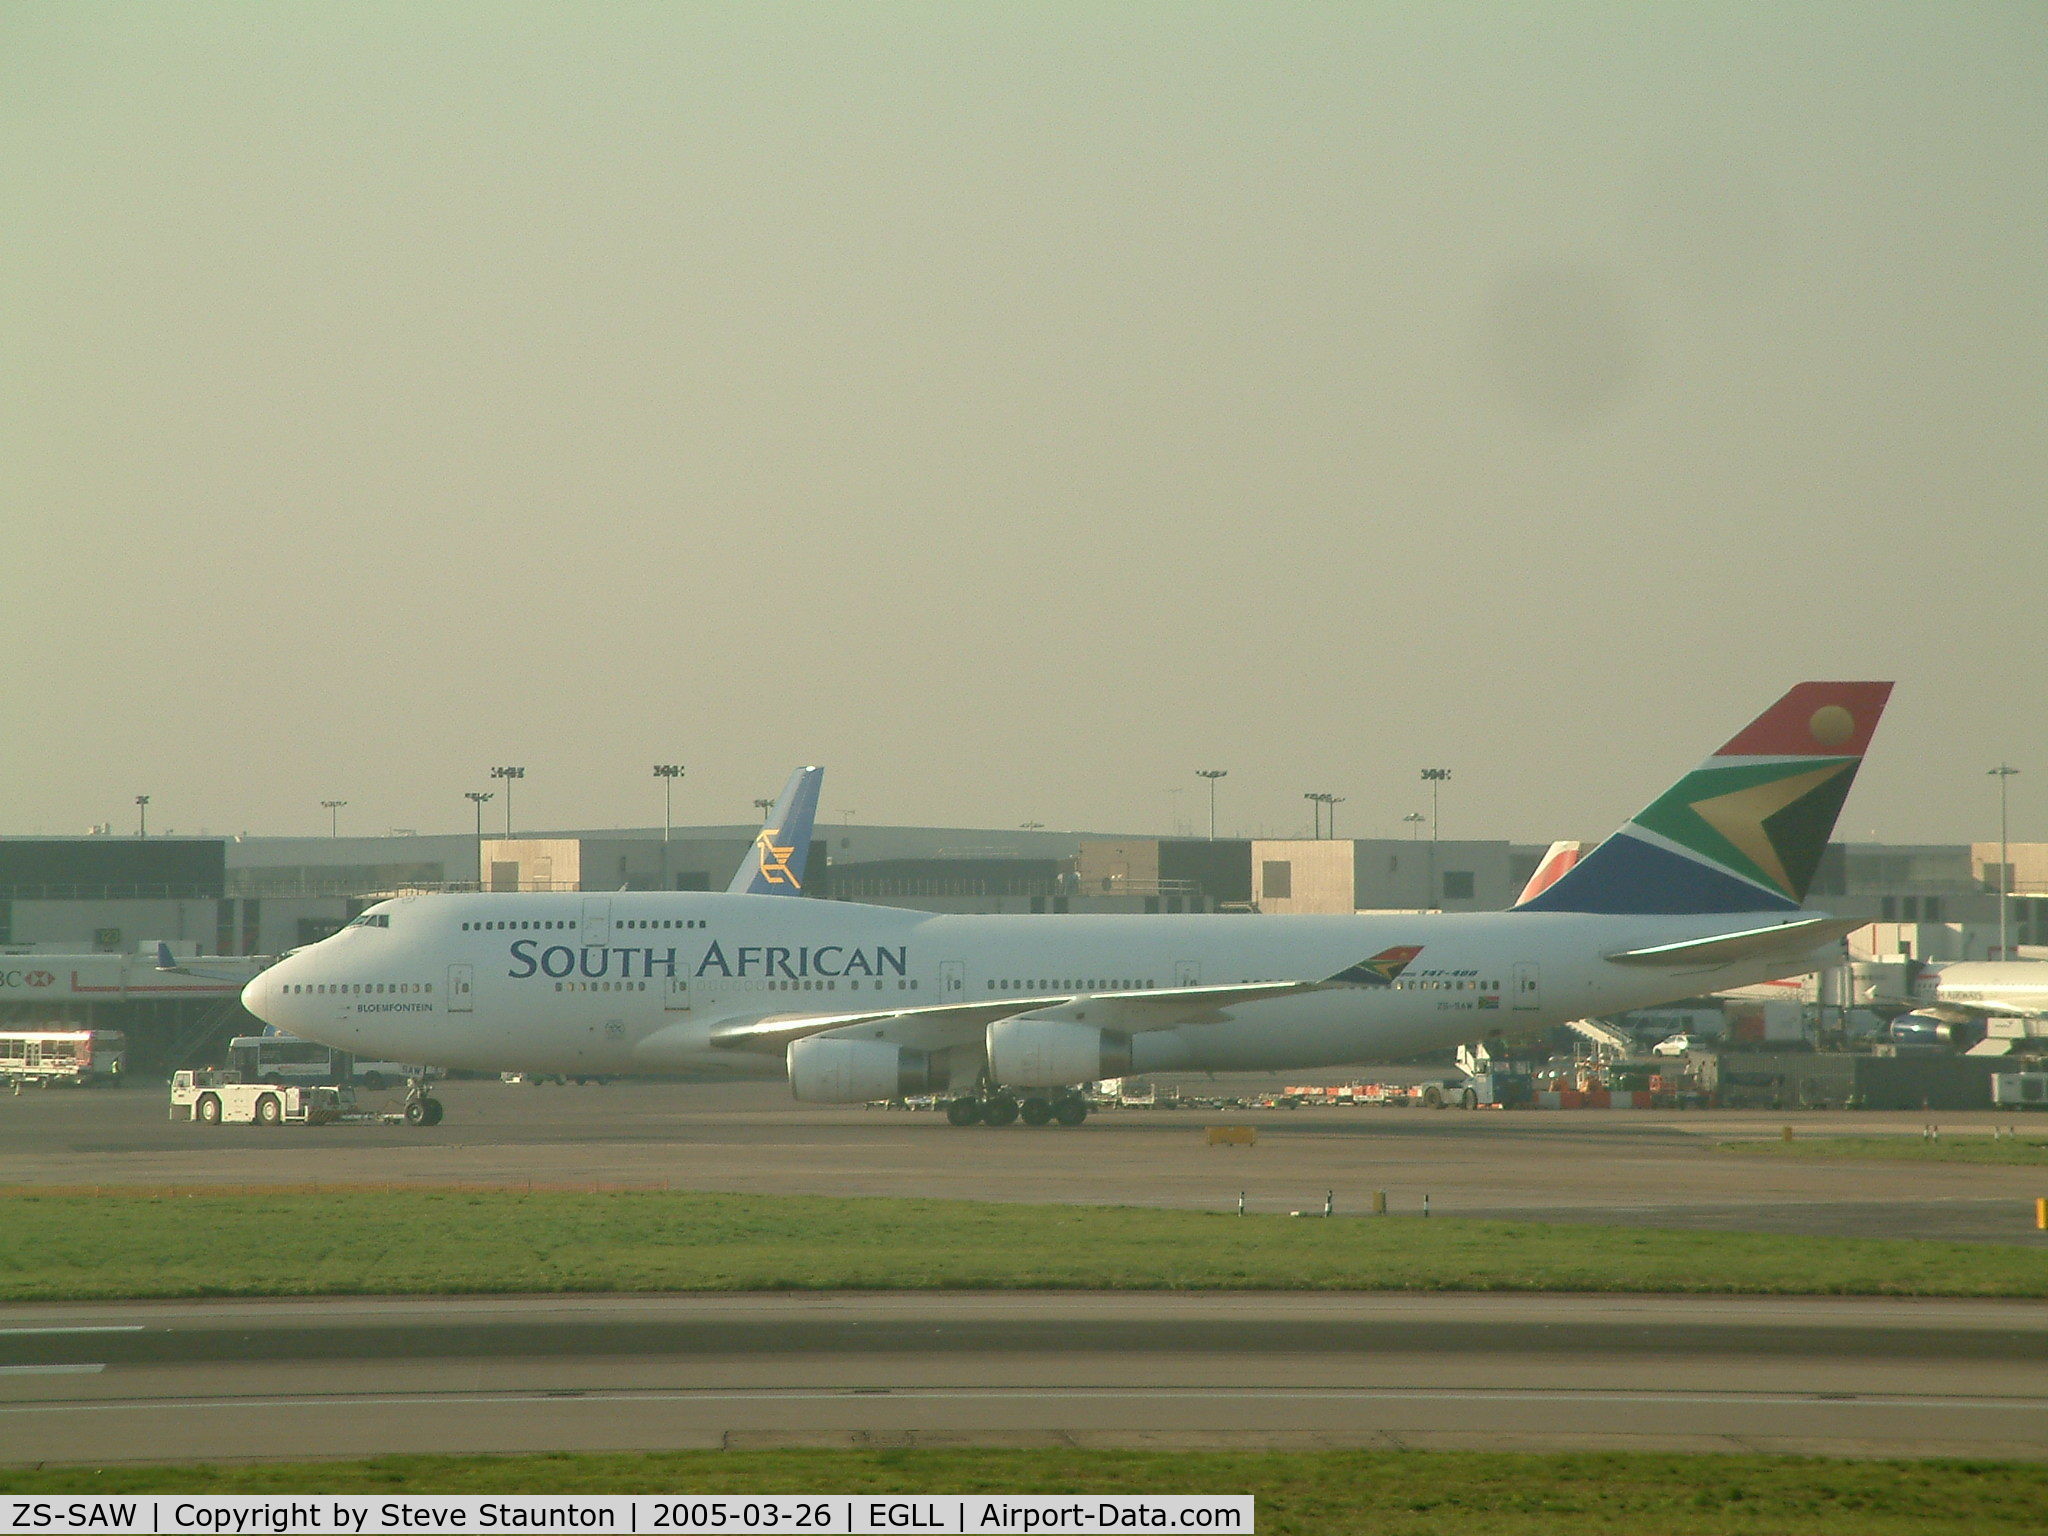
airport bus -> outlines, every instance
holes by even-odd
[[[230,1040],[227,1067],[244,1082],[306,1086],[326,1084],[360,1086],[373,1092],[396,1086],[412,1077],[424,1075],[426,1070],[416,1065],[386,1061],[362,1061],[347,1053],[282,1032],[272,1031],[260,1036],[238,1037]]]
[[[348,1054],[290,1035],[279,1033],[230,1039],[227,1066],[242,1082],[302,1086],[348,1082],[352,1074],[352,1061]]]
[[[125,1065],[126,1037],[121,1031],[44,1029],[0,1032],[0,1078],[15,1087],[60,1085],[77,1086],[117,1084]]]

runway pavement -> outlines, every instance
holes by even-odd
[[[495,1452],[826,1444],[1620,1448],[2048,1458],[2048,1308],[2026,1303],[1830,1299],[1502,1296],[892,1294],[826,1296],[348,1299],[0,1307],[0,1459],[15,1463],[342,1456],[396,1451]]]

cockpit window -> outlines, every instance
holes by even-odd
[[[362,913],[345,926],[350,927],[365,927],[390,928],[389,913]]]

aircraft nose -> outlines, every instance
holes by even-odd
[[[252,1015],[268,1023],[275,1024],[280,1022],[275,1016],[275,1002],[280,993],[280,989],[272,974],[276,968],[260,973],[245,984],[240,996],[242,1006]]]

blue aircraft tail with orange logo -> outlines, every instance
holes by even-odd
[[[1525,898],[1511,910],[1639,914],[1672,914],[1789,911],[1800,908],[1892,688],[1890,682],[1808,682],[1797,685],[1693,772],[1557,878]]]
[[[824,769],[808,765],[794,770],[728,887],[730,894],[803,895],[803,882]]]

